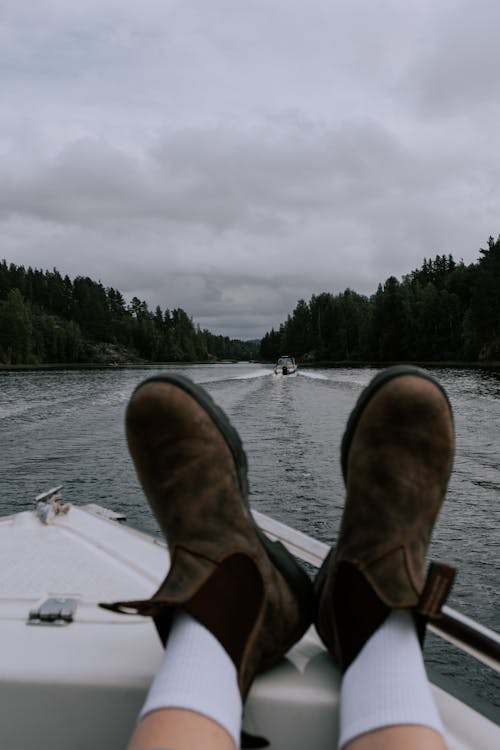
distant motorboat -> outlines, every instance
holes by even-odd
[[[274,371],[275,375],[288,375],[295,374],[297,370],[297,365],[294,358],[287,355],[282,355],[278,360],[275,366]]]

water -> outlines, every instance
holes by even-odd
[[[61,482],[65,485],[65,499],[77,503],[94,502],[125,513],[131,524],[145,531],[159,532],[146,506],[126,450],[123,429],[123,413],[131,392],[143,378],[162,370],[184,373],[205,386],[230,417],[241,434],[249,460],[252,506],[328,543],[335,543],[344,492],[339,460],[339,450],[345,422],[361,390],[376,372],[369,369],[302,370],[294,378],[274,377],[270,368],[244,363],[235,365],[0,373],[0,453],[2,460],[0,515],[30,508],[35,494]],[[498,601],[499,566],[500,428],[500,372],[446,369],[434,371],[447,390],[454,409],[457,438],[455,466],[445,505],[438,521],[429,555],[456,564],[460,571],[448,604],[500,632]],[[441,672],[460,679],[481,696],[499,704],[500,680],[488,670],[431,637],[428,646],[428,660]]]

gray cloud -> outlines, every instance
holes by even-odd
[[[500,13],[492,2],[445,1],[437,8],[429,1],[375,5],[367,0],[329,4],[315,0],[275,0],[263,5],[257,0],[236,6],[228,0],[173,2],[151,0],[139,9],[136,3],[95,0],[80,5],[41,0],[29,14],[23,4],[5,6],[0,21],[0,78],[5,104],[0,117],[0,220],[2,228],[2,256],[13,262],[60,269],[62,273],[89,275],[161,307],[183,307],[202,325],[223,333],[255,337],[284,320],[299,298],[323,291],[339,292],[347,286],[369,294],[388,276],[405,274],[434,252],[450,252],[471,262],[488,235],[497,232],[500,173],[500,135],[496,126],[498,53],[494,44],[495,19]]]
[[[482,118],[492,109],[500,110],[500,79],[498,72],[500,65],[500,50],[498,44],[498,30],[500,22],[500,6],[493,0],[481,0],[473,5],[469,0],[457,0],[438,9],[433,25],[427,30],[424,55],[414,60],[411,66],[409,79],[405,82],[410,88],[410,94],[417,103],[425,117],[464,118],[468,120]]]

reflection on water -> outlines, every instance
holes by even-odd
[[[226,411],[242,435],[249,460],[252,504],[259,510],[330,543],[335,542],[343,501],[344,490],[338,454],[345,422],[363,386],[370,382],[374,369],[304,369],[291,378],[273,376],[271,368],[243,363],[236,365],[43,372],[0,374],[0,447],[3,463],[0,514],[31,507],[32,498],[40,491],[63,481],[66,498],[74,502],[94,502],[125,512],[131,524],[148,531],[158,531],[145,504],[126,451],[123,430],[123,413],[131,392],[142,379],[162,369],[181,372],[203,384]],[[431,557],[454,562],[460,569],[449,604],[500,631],[498,606],[500,461],[500,373],[474,370],[434,370],[448,392],[454,410],[457,438],[455,466],[446,503],[439,518],[431,548]],[[458,657],[431,643],[431,658],[444,672],[460,673],[483,693],[492,697],[496,685],[484,686],[484,672],[474,666],[471,674]]]

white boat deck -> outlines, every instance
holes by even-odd
[[[149,597],[166,573],[169,557],[161,541],[101,516],[98,506],[72,507],[66,516],[58,516],[53,523],[44,526],[34,513],[26,512],[0,518],[0,747],[4,750],[38,749],[124,750],[142,702],[162,656],[162,648],[151,620],[117,614],[98,608],[98,602]],[[246,731],[270,738],[272,750],[334,749],[336,736],[339,675],[312,627],[279,666],[255,680],[247,703],[244,724]],[[436,687],[437,700],[445,723],[450,732],[450,750],[499,750],[500,728]],[[50,597],[77,599],[74,621],[63,625],[27,625],[30,612]],[[303,534],[287,531],[295,537],[289,546],[302,547],[303,557],[319,555],[319,548]],[[280,525],[256,514],[272,535],[280,537]]]

